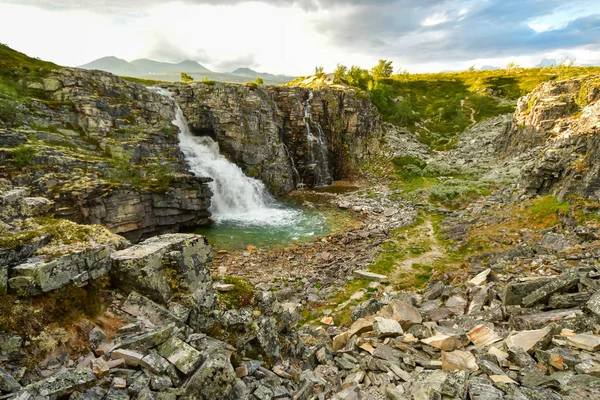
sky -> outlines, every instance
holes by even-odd
[[[392,60],[395,69],[413,72],[430,72],[488,66],[505,67],[510,61],[525,66],[535,66],[544,58],[559,60],[569,56],[579,64],[600,65],[600,0],[265,0],[261,1],[227,0],[218,1],[202,0],[0,0],[0,42],[29,55],[67,66],[78,66],[104,56],[112,55],[129,61],[139,58],[149,58],[161,61],[178,62],[187,59],[195,60],[212,70],[222,72],[244,67],[267,72],[290,75],[309,75],[318,65],[331,72],[338,63],[371,68],[380,59]]]

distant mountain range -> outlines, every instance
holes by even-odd
[[[179,63],[173,63],[163,62],[147,59],[137,59],[130,62],[113,56],[107,56],[92,61],[78,67],[85,69],[93,69],[105,71],[121,76],[128,76],[148,79],[168,81],[179,81],[181,72],[185,72],[193,77],[198,81],[206,77],[212,80],[239,83],[252,81],[259,77],[267,84],[279,84],[288,82],[294,79],[294,77],[257,72],[249,68],[239,68],[229,73],[221,73],[211,71],[202,65],[195,61],[189,60],[185,60]]]

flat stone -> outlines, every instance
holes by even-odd
[[[176,328],[176,324],[170,324],[152,331],[127,339],[122,343],[118,345],[119,348],[146,351],[163,343],[171,337]]]
[[[442,351],[442,370],[464,370],[472,372],[479,370],[476,360],[472,353],[468,351],[455,350],[450,352]]]
[[[475,313],[479,313],[483,308],[485,304],[489,301],[489,288],[484,286],[477,289],[476,290],[469,305],[467,309],[467,314],[470,315]]]
[[[551,296],[548,302],[548,307],[551,309],[567,309],[575,307],[579,307],[589,301],[591,297],[591,292],[578,292],[576,293],[560,294],[558,293]]]
[[[462,343],[461,343],[456,340],[451,336],[443,334],[437,334],[428,338],[422,339],[421,338],[421,342],[444,351],[449,352],[463,347]]]
[[[169,376],[153,374],[151,374],[150,379],[150,386],[153,390],[158,391],[162,391],[169,388],[173,387],[173,384]]]
[[[434,300],[438,298],[443,293],[445,286],[440,280],[439,282],[437,282],[432,285],[428,286],[424,294],[424,298],[427,300]]]
[[[526,387],[533,388],[542,387],[549,388],[553,388],[560,389],[560,382],[552,375],[548,376],[540,372],[525,373],[521,378],[521,384]]]
[[[91,361],[90,365],[95,376],[99,378],[109,376],[110,372],[110,368],[107,362],[102,358],[98,358]]]
[[[575,336],[568,338],[568,343],[573,346],[586,350],[594,352],[600,350],[600,335],[584,334],[579,334]]]
[[[524,330],[525,329],[538,329],[548,325],[550,323],[564,320],[573,319],[583,315],[583,312],[579,309],[572,309],[570,310],[555,310],[532,314],[519,315],[513,317],[513,324],[516,329]]]
[[[183,318],[166,308],[160,305],[146,297],[134,291],[132,291],[121,307],[122,310],[136,317],[142,317],[148,320],[157,326],[162,326],[173,323],[178,326],[182,326],[186,323],[187,317]]]
[[[487,269],[478,274],[470,280],[467,283],[474,286],[479,286],[486,282],[488,277],[491,273],[491,269]]]
[[[455,294],[448,298],[445,304],[446,308],[456,315],[464,315],[467,307],[468,301],[465,295],[461,294]]]
[[[520,347],[512,347],[508,349],[509,358],[507,359],[512,363],[518,367],[522,369],[535,369],[537,364],[536,360],[528,353]]]
[[[376,317],[373,323],[373,329],[375,334],[379,339],[383,339],[387,337],[396,337],[402,335],[403,331],[401,326],[396,320],[383,318],[381,317]]]
[[[489,378],[493,381],[491,382],[497,383],[512,384],[516,384],[516,382],[506,375],[490,375]]]
[[[233,284],[218,284],[214,286],[215,289],[220,292],[228,292],[232,291],[235,287],[235,285]]]
[[[595,315],[600,316],[600,289],[593,294],[587,302],[586,304],[586,308],[595,314]]]
[[[411,375],[407,372],[405,371],[396,364],[394,363],[389,363],[388,368],[397,376],[401,379],[406,382],[411,382],[412,380]]]
[[[235,371],[236,375],[238,378],[242,378],[248,376],[248,369],[246,364],[242,364],[242,365],[236,368]]]
[[[414,399],[435,399],[440,398],[465,399],[467,395],[467,382],[468,372],[464,371],[449,371],[437,370],[435,371],[424,371],[416,376],[416,379],[411,388],[411,394]]]
[[[411,326],[422,323],[422,317],[419,309],[406,301],[395,299],[388,304],[381,308],[377,315],[386,318],[390,318],[399,322],[403,330],[408,330]]]
[[[1,367],[0,368],[0,392],[7,392],[9,393],[18,391],[21,387],[18,381],[10,374]]]
[[[202,356],[200,352],[193,347],[186,343],[176,337],[172,337],[159,347],[159,354],[177,367],[177,369],[185,374],[189,374],[198,368],[198,367],[202,362]]]
[[[505,341],[507,348],[519,347],[528,352],[534,348],[537,344],[549,338],[550,331],[552,330],[548,327],[542,329],[536,330],[530,330],[512,333]]]
[[[26,394],[33,395],[33,398],[63,398],[76,391],[82,391],[93,386],[96,381],[96,377],[90,368],[77,369],[53,376],[44,380],[36,382],[30,385],[26,386],[23,390]],[[22,397],[25,399],[31,398],[29,397]]]
[[[553,279],[549,278],[536,278],[534,279],[524,279],[520,281],[508,284],[505,289],[503,295],[503,302],[505,306],[512,305],[522,305],[523,298],[538,289],[549,283]]]
[[[408,400],[408,397],[405,396],[403,391],[398,390],[397,388],[387,387],[385,389],[386,400]]]
[[[564,291],[576,285],[579,281],[579,276],[574,273],[567,273],[554,278],[550,282],[534,291],[523,298],[522,303],[524,307],[531,307],[540,302],[547,300],[552,294]]]
[[[115,377],[113,380],[113,387],[118,389],[122,389],[127,387],[127,383],[125,379],[119,377]]]
[[[367,271],[361,270],[356,270],[355,269],[354,274],[357,278],[362,279],[379,282],[384,282],[388,280],[388,277],[384,275],[373,273]]]
[[[144,355],[138,352],[132,350],[122,349],[118,349],[111,352],[111,357],[113,360],[122,359],[124,360],[126,365],[136,367],[140,365],[141,361],[144,357]]]
[[[478,325],[466,334],[471,342],[476,346],[481,347],[485,347],[490,345],[501,340],[501,337],[492,329],[484,325]]]
[[[145,368],[156,374],[162,374],[166,372],[169,367],[170,363],[163,357],[157,353],[152,352],[145,356],[144,356],[140,362],[140,365]]]
[[[470,400],[504,400],[504,392],[496,388],[489,384],[469,381],[469,387],[468,391]]]

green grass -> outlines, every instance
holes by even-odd
[[[559,211],[565,214],[570,211],[570,205],[566,202],[562,202],[558,200],[555,196],[549,195],[542,197],[538,198],[528,209],[530,216],[534,221],[539,222],[545,221],[549,218],[554,218]]]
[[[234,289],[228,292],[218,292],[219,302],[226,309],[238,309],[248,305],[254,300],[254,287],[248,280],[240,277],[230,276],[226,276],[222,277],[213,277],[213,280],[218,280],[222,281],[226,284],[234,284]]]

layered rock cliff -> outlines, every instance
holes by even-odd
[[[557,82],[547,82],[537,87],[533,92],[519,100],[511,130],[499,145],[499,149],[511,156],[528,154],[528,161],[522,169],[522,187],[530,193],[541,194],[552,193],[562,199],[572,194],[600,199],[600,90],[600,79],[596,76],[580,78]]]
[[[262,179],[273,193],[284,194],[298,187],[312,187],[315,183],[315,168],[311,159],[307,123],[315,134],[320,127],[326,138],[328,166],[333,179],[351,178],[358,173],[358,165],[379,150],[379,140],[383,134],[380,117],[368,99],[360,96],[356,91],[326,88],[314,91],[309,102],[310,91],[306,88],[237,85],[218,83],[197,83],[189,85],[177,84],[168,87],[180,105],[194,134],[211,136],[219,143],[221,152],[243,169],[246,174]],[[305,117],[305,112],[310,106],[310,117]]]
[[[108,73],[65,68],[52,71],[39,78],[22,79],[21,83],[27,90],[28,96],[21,101],[10,119],[4,117],[0,130],[0,173],[15,185],[29,187],[34,195],[51,198],[55,204],[55,215],[82,223],[98,223],[135,241],[145,236],[208,222],[210,200],[209,179],[192,176],[178,147],[178,130],[171,122],[174,118],[174,104],[172,100],[137,84],[129,82]]]

